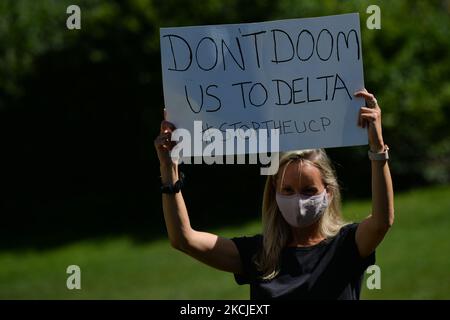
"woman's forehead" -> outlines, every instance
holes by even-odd
[[[287,165],[287,167],[281,169],[285,170],[283,182],[285,184],[299,184],[297,183],[306,184],[310,184],[321,183],[321,174],[319,169],[313,165],[306,162],[294,161]],[[281,175],[279,175],[279,181],[281,181]]]

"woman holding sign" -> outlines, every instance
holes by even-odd
[[[393,188],[388,163],[388,149],[383,140],[380,109],[374,96],[365,90],[355,92],[355,96],[366,98],[366,106],[360,108],[358,125],[368,129],[370,149],[368,153],[372,170],[372,213],[361,222],[346,224],[342,219],[340,191],[336,176],[329,159],[323,149],[288,152],[281,154],[278,173],[267,178],[264,192],[262,220],[263,230],[261,235],[228,239],[206,232],[197,231],[191,227],[187,210],[181,192],[177,164],[171,160],[170,151],[174,145],[170,138],[175,126],[163,120],[160,135],[154,140],[160,163],[163,196],[162,196],[164,216],[170,240],[173,247],[212,267],[234,273],[237,284],[250,284],[251,299],[283,298],[296,299],[359,299],[362,277],[366,268],[375,263],[375,251],[394,222]]]

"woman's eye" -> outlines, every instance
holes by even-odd
[[[315,195],[317,193],[317,189],[313,188],[308,189],[304,190],[304,194],[311,195]]]

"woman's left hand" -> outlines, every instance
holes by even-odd
[[[370,93],[365,89],[355,92],[353,96],[359,97],[363,97],[366,102],[366,106],[361,107],[359,112],[358,121],[358,126],[364,128],[368,127],[368,134],[370,150],[373,152],[380,152],[384,150],[384,144],[382,134],[381,114],[381,110],[374,95]]]

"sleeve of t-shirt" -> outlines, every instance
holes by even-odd
[[[261,235],[254,235],[256,236],[249,237],[245,236],[241,237],[236,237],[231,239],[235,244],[239,252],[240,257],[243,269],[241,274],[234,274],[235,282],[240,285],[247,284],[251,283],[256,277],[257,273],[256,266],[253,260],[254,255],[258,250],[261,244],[262,239]]]
[[[375,249],[371,254],[364,258],[360,256],[358,248],[356,242],[356,231],[359,223],[353,223],[343,227],[341,230],[341,250],[345,257],[346,263],[350,270],[353,270],[356,274],[360,274],[364,272],[369,266],[375,264]]]

